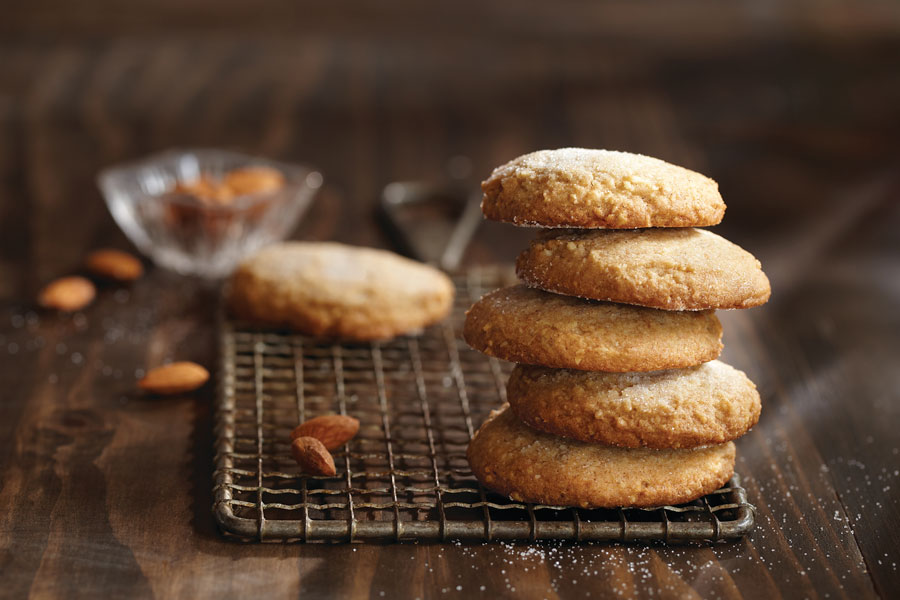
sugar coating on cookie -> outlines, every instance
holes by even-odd
[[[725,206],[715,181],[698,173],[651,157],[624,152],[576,148],[564,148],[553,150],[543,150],[521,156],[495,169],[482,184],[483,196],[482,209],[485,216],[489,219],[527,226],[622,229],[648,227],[687,227],[716,225],[724,216]]]
[[[622,372],[655,370],[694,366],[716,358],[721,351],[722,328],[713,311],[666,311],[627,305],[593,301],[545,292],[521,284],[492,292],[474,304],[467,313],[463,334],[466,342],[475,349],[491,356],[514,362],[560,368]]]
[[[761,405],[756,386],[740,371],[718,360],[714,360],[695,367],[639,373],[594,372],[520,365],[513,369],[507,384],[507,398],[512,411],[529,426],[545,432],[581,441],[626,447],[685,448],[724,443],[742,436],[758,421]]]
[[[627,303],[669,310],[689,310],[747,308],[764,304],[771,294],[770,284],[757,259],[739,246],[709,231],[691,228],[615,231],[593,230],[571,230],[549,231],[537,237],[517,259],[517,273],[528,285],[549,291],[593,299]]]
[[[228,287],[227,303],[232,314],[238,318],[273,327],[285,327],[314,336],[364,341],[389,338],[400,334],[414,332],[444,318],[451,309],[454,292],[453,284],[445,274],[434,268],[386,251],[325,242],[289,242],[267,247],[242,263],[234,273]]]
[[[643,448],[632,449],[579,442],[536,431],[523,424],[507,407],[494,413],[480,428],[469,444],[467,455],[473,473],[485,487],[518,501],[557,506],[573,506],[587,508],[646,507],[680,504],[694,500],[718,489],[728,481],[733,473],[735,450],[733,442],[693,449],[658,450]]]

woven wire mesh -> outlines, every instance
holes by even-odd
[[[452,318],[417,335],[361,345],[326,343],[296,334],[259,331],[223,319],[221,341],[222,363],[216,418],[215,516],[223,533],[243,540],[297,542],[326,541],[565,540],[715,540],[739,537],[754,527],[754,515],[736,476],[725,487],[693,503],[649,509],[586,510],[519,503],[485,490],[471,473],[464,453],[471,436],[490,411],[505,402],[505,382],[511,365],[471,350],[458,336],[465,310],[486,291],[513,282],[510,273],[480,270],[456,278],[457,294]],[[362,423],[357,437],[335,453],[336,477],[304,476],[290,454],[290,431],[305,419],[329,413],[350,414]]]

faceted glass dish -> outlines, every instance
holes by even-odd
[[[228,275],[242,258],[262,247],[281,240],[291,233],[322,183],[322,175],[314,169],[232,152],[211,149],[170,150],[134,163],[108,168],[100,173],[97,181],[114,220],[138,249],[160,266],[185,274],[216,278]],[[224,203],[211,203],[175,190],[177,184],[191,184],[202,177],[220,180],[227,172],[246,167],[266,167],[278,170],[284,177],[284,186],[272,191],[237,196]]]

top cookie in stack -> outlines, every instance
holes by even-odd
[[[530,153],[497,168],[484,183],[483,213],[490,219],[546,228],[517,259],[517,273],[525,284],[489,293],[468,311],[464,331],[466,342],[486,354],[518,363],[507,387],[508,406],[490,418],[471,441],[468,454],[474,474],[488,487],[522,501],[588,507],[653,506],[686,502],[717,489],[733,475],[734,440],[757,422],[761,404],[755,387],[743,373],[716,360],[721,350],[721,328],[714,309],[755,307],[767,301],[771,289],[758,261],[745,250],[710,232],[693,228],[720,223],[725,209],[717,184],[708,177],[654,158],[620,152],[568,148]]]
[[[700,227],[718,224],[722,219],[726,208],[715,181],[700,174],[655,158],[623,152],[574,148],[539,151],[521,156],[497,168],[482,185],[484,194],[482,209],[486,218],[518,225],[545,227],[627,229],[654,227]]]

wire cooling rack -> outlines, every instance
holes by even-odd
[[[725,487],[693,503],[649,509],[586,510],[519,503],[485,490],[471,474],[465,455],[470,437],[491,411],[505,402],[505,382],[511,365],[470,350],[458,335],[465,310],[486,291],[515,281],[510,274],[498,271],[473,271],[456,279],[457,295],[451,318],[418,336],[362,345],[324,343],[300,335],[260,331],[223,319],[221,334],[221,375],[216,414],[215,517],[224,534],[246,541],[307,542],[494,540],[613,540],[712,541],[743,536],[754,526],[754,514],[736,475]],[[325,413],[349,414],[361,420],[360,434],[335,454],[336,477],[303,476],[290,453],[290,431],[303,420]]]

